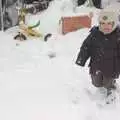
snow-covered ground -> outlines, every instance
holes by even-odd
[[[88,28],[83,29],[72,32],[65,35],[60,34],[59,23],[60,17],[64,15],[83,14],[83,13],[87,14],[93,10],[94,16],[92,20],[92,24],[97,24],[97,17],[99,13],[99,10],[92,8],[87,8],[83,6],[76,9],[75,13],[72,12],[72,7],[70,3],[65,9],[65,2],[60,1],[56,0],[57,1],[51,3],[50,7],[42,13],[32,16],[27,16],[27,24],[32,24],[40,18],[41,23],[39,28],[43,35],[47,33],[52,33],[53,35],[48,42],[44,42],[43,38],[39,39],[29,40],[25,41],[21,41],[13,40],[13,37],[16,32],[15,29],[8,30],[7,32],[0,32],[1,39],[0,40],[0,120],[102,120],[119,120],[120,116],[119,112],[120,110],[120,106],[119,101],[114,105],[103,108],[99,108],[96,104],[96,100],[90,99],[86,92],[86,89],[90,89],[93,93],[97,90],[91,84],[90,77],[88,73],[88,69],[87,65],[83,68],[76,65],[75,63],[76,57],[79,51],[81,44],[89,32]],[[56,55],[56,57],[50,58],[49,56],[51,53]]]

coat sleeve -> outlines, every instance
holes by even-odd
[[[86,38],[82,44],[82,45],[79,52],[76,60],[76,64],[82,66],[84,66],[86,62],[90,56],[91,45],[92,35],[91,33],[90,33],[87,38]]]

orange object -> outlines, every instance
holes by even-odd
[[[69,32],[72,32],[81,28],[90,28],[91,26],[91,19],[92,17],[85,15],[83,16],[77,16],[67,17],[63,17],[61,18],[62,26],[62,33],[65,34]]]

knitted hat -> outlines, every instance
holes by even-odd
[[[102,22],[106,23],[110,22],[114,22],[114,24],[112,30],[113,32],[114,30],[117,26],[118,22],[118,16],[116,12],[111,10],[102,10],[100,13],[98,20],[100,24],[100,22]]]

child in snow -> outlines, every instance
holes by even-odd
[[[95,87],[102,88],[106,88],[107,92],[107,96],[111,94],[113,89],[115,90],[116,89],[115,78],[116,80],[119,76],[120,72],[120,29],[118,26],[118,17],[116,13],[112,11],[103,9],[105,10],[103,10],[101,11],[98,19],[99,25],[95,27],[93,27],[90,31],[90,33],[84,41],[80,49],[76,62],[77,65],[84,66],[89,57],[90,58],[89,69],[92,81],[92,83]]]

